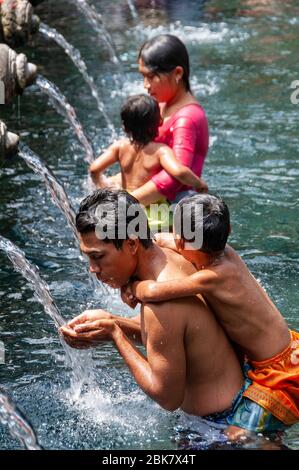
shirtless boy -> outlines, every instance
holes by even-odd
[[[109,182],[115,182],[114,177],[104,180],[102,176],[103,171],[117,162],[121,165],[121,187],[131,193],[148,181],[163,168],[172,176],[185,185],[194,187],[198,191],[207,191],[207,186],[203,179],[196,176],[191,169],[179,163],[170,147],[164,144],[154,142],[155,137],[158,135],[158,129],[161,123],[160,109],[157,101],[150,96],[141,94],[130,97],[121,108],[121,118],[123,126],[128,138],[120,140],[111,145],[108,149],[93,162],[90,167],[90,174],[96,186],[101,187],[109,186]]]
[[[185,258],[193,263],[197,272],[183,279],[157,283],[152,281],[134,282],[129,286],[126,294],[129,298],[132,307],[136,303],[136,299],[146,302],[157,302],[199,294],[203,296],[232,341],[238,345],[246,355],[248,363],[247,374],[253,383],[243,394],[244,400],[234,418],[234,425],[253,431],[271,431],[283,429],[285,425],[290,425],[299,421],[299,333],[290,331],[284,319],[264,290],[252,275],[245,264],[233,248],[226,244],[230,229],[229,211],[225,203],[219,198],[206,194],[199,194],[189,198],[184,198],[177,205],[174,216],[174,234],[159,234],[158,243],[162,246],[171,248],[177,251]],[[191,220],[192,232],[203,230],[203,241],[200,249],[194,249],[191,245],[194,240],[184,238],[184,223]],[[199,217],[199,209],[202,204],[203,217]]]

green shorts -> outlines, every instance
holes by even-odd
[[[173,211],[171,210],[171,206],[167,200],[162,199],[148,206],[147,205],[145,209],[151,231],[156,232],[168,232],[172,230],[173,216]]]

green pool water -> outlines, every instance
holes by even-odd
[[[206,110],[210,127],[211,143],[203,174],[212,192],[221,195],[230,206],[232,221],[231,244],[237,249],[293,328],[299,328],[298,302],[299,220],[298,198],[299,150],[298,120],[299,106],[291,103],[291,83],[298,79],[299,5],[297,1],[268,1],[258,8],[255,1],[180,1],[135,2],[139,17],[137,25],[133,20],[126,1],[90,0],[104,18],[115,45],[122,69],[110,63],[107,52],[83,17],[69,3],[48,0],[35,9],[43,22],[55,28],[80,50],[94,79],[116,129],[120,132],[119,108],[126,96],[143,90],[141,77],[137,73],[136,59],[138,47],[149,37],[162,32],[173,32],[184,41],[190,53],[193,91]],[[175,449],[174,430],[176,416],[163,411],[140,391],[113,347],[107,344],[92,353],[99,384],[98,391],[87,390],[81,402],[74,405],[68,396],[68,371],[64,365],[62,349],[50,318],[46,316],[22,277],[14,272],[8,259],[0,252],[0,340],[5,343],[6,363],[0,366],[0,383],[6,387],[31,421],[43,447],[49,449]],[[88,282],[86,271],[63,216],[52,203],[42,182],[27,168],[22,160],[15,157],[0,162],[0,233],[22,248],[30,260],[38,265],[64,317],[71,318],[86,308],[100,307],[130,315],[134,312],[123,306],[117,293],[94,292]],[[9,106],[0,106],[0,116],[50,167],[66,190],[75,208],[87,191],[87,170],[82,148],[67,123],[48,103],[36,86],[32,86]],[[92,97],[81,76],[62,49],[37,34],[32,45],[22,49],[43,75],[56,84],[74,106],[96,153],[110,142],[110,135]],[[0,428],[0,449],[20,448],[4,428]],[[299,428],[295,426],[286,434],[285,443],[299,450]]]

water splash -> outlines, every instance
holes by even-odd
[[[45,311],[52,319],[57,329],[65,323],[65,321],[61,315],[52,297],[47,283],[40,277],[37,266],[32,265],[26,258],[24,252],[21,250],[9,240],[0,235],[0,250],[4,251],[12,263],[16,271],[22,274],[22,275],[28,282],[30,287],[33,289],[36,300],[42,304]]]
[[[42,450],[38,443],[34,430],[25,418],[17,408],[13,402],[0,387],[0,423],[3,425],[7,425],[10,433],[12,437],[18,439],[22,445],[28,450]]]
[[[103,20],[101,15],[96,11],[94,7],[90,5],[84,0],[70,0],[79,10],[84,15],[86,19],[93,28],[97,34],[100,40],[104,42],[109,52],[112,62],[119,65],[119,60],[116,54],[112,39],[106,28],[105,28]]]
[[[20,142],[19,147],[18,156],[22,158],[31,169],[44,181],[45,185],[51,196],[53,202],[61,211],[65,217],[69,226],[70,227],[77,246],[79,247],[80,242],[75,222],[75,212],[63,187],[49,168],[33,151],[24,144]],[[88,267],[86,268],[87,274],[91,286],[94,291],[107,292],[107,289],[103,283],[101,283],[93,276]]]
[[[18,154],[35,173],[39,175],[44,182],[51,196],[53,201],[59,208],[65,216],[74,236],[75,240],[79,243],[75,222],[75,212],[62,185],[58,181],[50,169],[33,151],[24,144],[20,142]]]
[[[206,24],[202,23],[199,27],[184,25],[179,21],[165,25],[153,26],[152,25],[146,26],[138,24],[133,30],[133,34],[135,34],[136,39],[145,41],[159,34],[173,34],[179,37],[184,43],[193,45],[229,43],[231,45],[246,40],[250,37],[249,33],[233,28],[227,23],[223,22],[212,24]],[[128,34],[132,35],[132,30]]]
[[[77,117],[76,113],[74,109],[68,102],[66,98],[55,85],[45,78],[39,75],[35,82],[41,90],[43,92],[49,97],[53,105],[57,111],[65,117],[66,117],[69,123],[74,130],[79,140],[83,146],[85,150],[85,159],[88,163],[92,163],[94,159],[94,154],[91,145],[88,140],[84,133],[83,128]]]
[[[0,249],[6,254],[13,265],[14,269],[18,272],[27,280],[29,287],[33,290],[35,299],[43,306],[44,310],[52,319],[57,329],[66,323],[64,319],[61,315],[50,292],[48,284],[40,277],[38,267],[27,260],[24,252],[9,240],[0,235]],[[70,394],[76,401],[80,396],[85,383],[92,385],[95,381],[92,369],[92,361],[90,352],[83,352],[70,348],[65,342],[59,333],[60,341],[66,355],[66,364],[71,370],[71,381]]]
[[[106,111],[104,104],[99,95],[93,78],[88,73],[86,64],[81,55],[80,51],[77,49],[66,40],[65,37],[56,30],[41,22],[39,29],[40,32],[49,39],[53,39],[57,44],[61,46],[81,73],[85,81],[89,87],[93,96],[97,103],[97,106],[99,110],[103,115],[109,129],[110,129],[113,139],[116,139],[116,132],[114,127]]]
[[[139,18],[138,13],[134,4],[133,0],[127,0],[127,3],[129,7],[131,14],[134,20],[137,20]]]

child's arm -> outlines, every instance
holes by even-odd
[[[200,294],[204,295],[211,286],[211,283],[216,281],[217,277],[215,273],[209,270],[201,270],[185,278],[181,278],[176,280],[161,282],[149,281],[133,282],[131,286],[131,291],[133,296],[143,302],[156,302],[169,300],[179,298],[193,296]]]
[[[120,142],[118,141],[113,144],[90,165],[89,170],[91,177],[93,181],[97,187],[103,187],[103,181],[101,181],[102,177],[101,173],[107,168],[111,166],[118,161],[119,157]]]
[[[163,168],[172,176],[183,184],[185,185],[194,187],[198,192],[208,192],[208,187],[206,183],[203,178],[198,177],[191,169],[186,166],[182,165],[176,158],[172,150],[168,146],[163,146],[160,150],[160,163]]]

